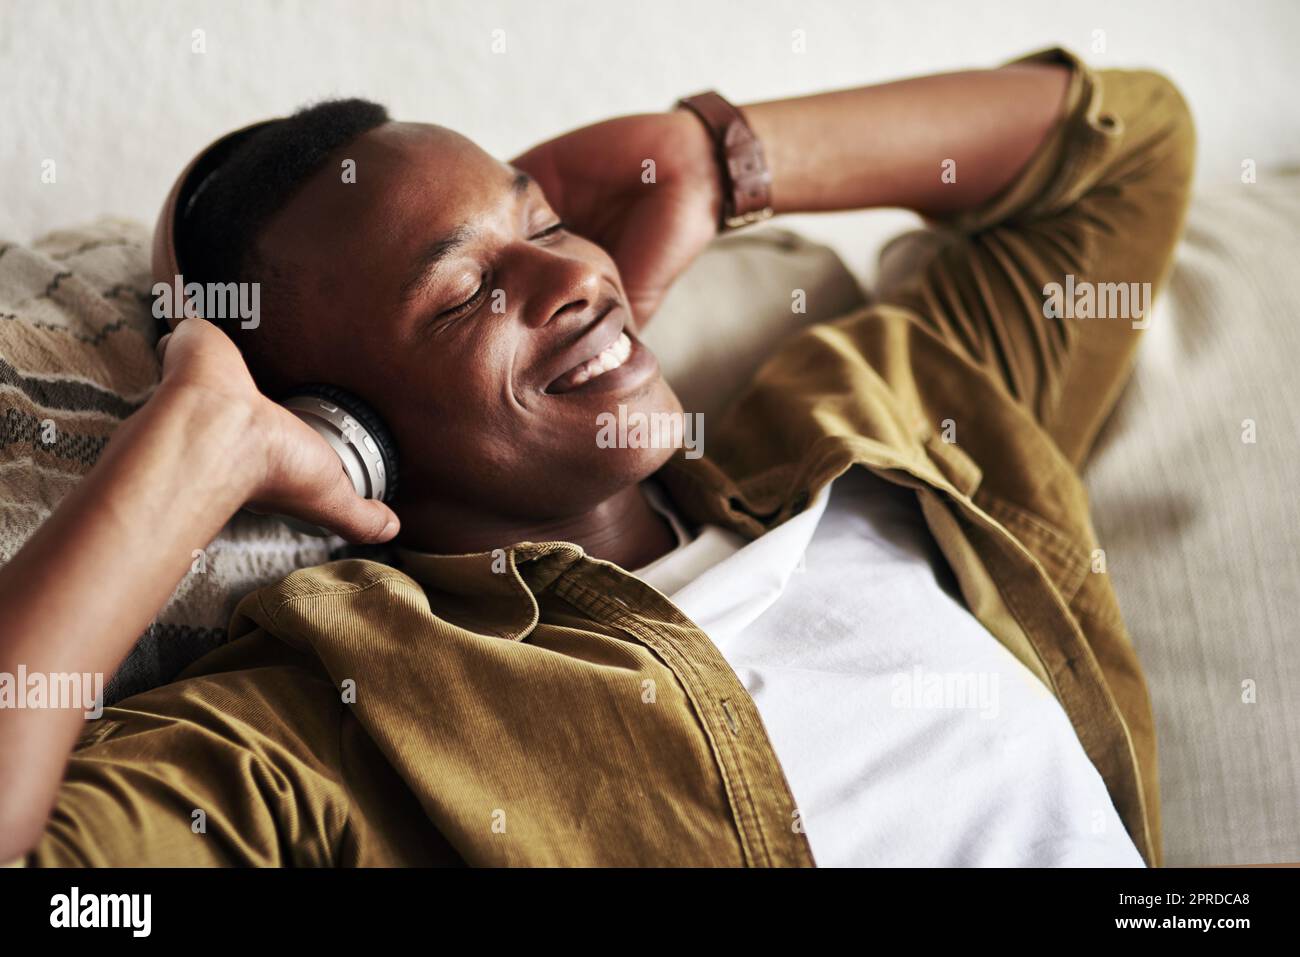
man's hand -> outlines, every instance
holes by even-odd
[[[248,423],[249,436],[241,461],[250,495],[244,505],[251,511],[281,513],[329,528],[354,544],[386,541],[397,535],[398,519],[387,505],[358,496],[338,457],[325,440],[291,412],[264,396],[257,388],[235,343],[215,325],[203,319],[185,319],[158,343],[157,350],[164,368],[158,392],[189,393],[202,405],[240,411]]]
[[[720,177],[709,136],[702,123],[686,110],[624,116],[578,129],[538,145],[513,160],[513,165],[535,177],[555,212],[578,234],[601,245],[616,262],[637,326],[642,328],[658,309],[669,287],[716,235],[722,201]]]

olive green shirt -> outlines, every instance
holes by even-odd
[[[189,667],[175,682],[120,702],[88,725],[72,756],[45,834],[26,862],[35,865],[814,865],[795,801],[752,699],[709,638],[657,590],[569,542],[521,542],[493,553],[446,556],[402,551],[397,565],[352,558],[302,570],[244,597],[231,620],[230,642]],[[800,511],[821,487],[854,466],[911,489],[973,615],[1058,698],[1139,851],[1150,865],[1161,862],[1155,730],[1145,681],[1114,597],[1077,470],[1126,378],[1140,331],[1129,319],[1046,318],[1043,289],[1048,283],[1164,283],[1183,220],[1193,163],[1195,133],[1186,105],[1168,79],[1148,71],[1093,71],[1066,51],[1051,49],[1026,57],[1065,63],[1073,72],[1064,113],[1014,185],[979,208],[932,223],[930,253],[876,303],[799,333],[779,349],[711,430],[705,458],[675,457],[658,475],[682,515],[756,537]],[[874,622],[861,621],[861,639],[870,642]]]

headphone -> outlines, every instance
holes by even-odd
[[[399,461],[396,444],[379,415],[363,399],[341,388],[323,383],[310,383],[296,387],[277,401],[318,433],[337,453],[344,471],[359,496],[389,502],[395,497]],[[160,212],[153,239],[151,265],[154,282],[170,285],[185,274],[180,238],[185,234],[184,219],[188,206],[206,179],[253,133],[276,121],[267,119],[230,132],[207,146],[186,166],[173,185]],[[335,534],[326,529],[286,515],[275,516],[291,527],[319,538]],[[171,328],[191,312],[176,303],[166,318]]]

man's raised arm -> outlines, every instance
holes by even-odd
[[[396,517],[385,505],[357,498],[335,454],[311,429],[258,393],[234,344],[219,329],[201,319],[187,319],[165,341],[163,380],[152,397],[115,432],[99,461],[0,573],[0,673],[113,673],[189,568],[194,550],[205,547],[239,508],[248,502],[322,524],[355,541],[385,541],[396,533]],[[83,726],[83,708],[0,708],[0,863],[23,855],[40,836],[72,748]]]
[[[772,175],[772,202],[775,213],[827,211],[881,207],[904,207],[930,216],[978,206],[1012,183],[1060,117],[1070,72],[1059,64],[1029,63],[990,69],[937,74],[883,84],[741,106],[742,111],[762,143]]]

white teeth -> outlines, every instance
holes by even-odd
[[[618,368],[628,360],[632,350],[632,343],[626,333],[620,333],[619,337],[608,347],[595,357],[582,365],[567,378],[570,387],[576,387],[595,377]]]

